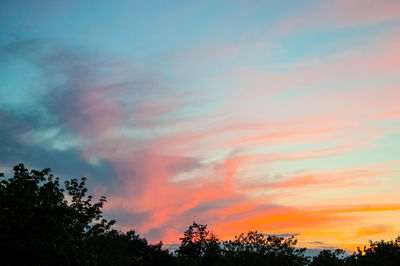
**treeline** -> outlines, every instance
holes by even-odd
[[[144,238],[139,236],[135,231],[121,232],[111,228],[116,221],[103,219],[101,210],[107,199],[103,196],[98,202],[94,202],[92,196],[88,195],[84,177],[80,180],[72,179],[61,185],[59,179],[51,174],[50,169],[28,171],[22,163],[14,167],[14,175],[7,180],[1,173],[0,192],[0,265],[158,265],[162,266],[175,265],[275,265],[287,266],[307,265],[318,266],[371,265],[400,266],[400,236],[394,241],[371,242],[367,246],[350,255],[346,255],[343,250],[324,250],[312,258],[305,255],[306,248],[296,248],[297,241],[292,237],[267,236],[254,231],[239,235],[230,241],[221,241],[204,225],[193,222],[180,238],[181,244],[174,253],[162,248],[162,242],[151,244]]]

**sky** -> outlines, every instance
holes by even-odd
[[[29,168],[40,169],[50,167],[56,175],[65,178],[87,176],[90,193],[97,197],[106,194],[108,201],[104,209],[105,216],[116,220],[119,230],[133,229],[151,241],[161,241],[168,246],[176,244],[186,228],[194,221],[205,224],[224,241],[252,229],[266,234],[295,235],[301,247],[353,249],[369,240],[394,239],[400,231],[400,0],[279,1],[38,1],[1,0],[0,5],[0,172],[11,174],[12,166],[22,162]]]

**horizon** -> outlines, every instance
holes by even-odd
[[[104,194],[108,200],[104,208],[105,216],[116,220],[118,230],[134,229],[151,242],[162,240],[166,246],[178,245],[180,236],[193,220],[206,225],[222,239],[227,240],[243,232],[255,229],[264,234],[295,235],[299,247],[355,250],[373,240],[391,240],[400,234],[400,152],[400,49],[400,2],[391,0],[315,1],[288,4],[276,1],[233,1],[228,3],[207,1],[132,2],[116,1],[5,1],[0,2],[0,172],[10,174],[14,165],[20,162],[33,169],[51,168],[56,176],[64,178],[86,176],[90,191],[97,198]]]

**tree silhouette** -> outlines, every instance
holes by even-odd
[[[299,249],[295,248],[297,241],[292,237],[286,238],[270,235],[266,236],[256,231],[250,231],[246,234],[241,234],[235,237],[235,240],[231,241],[226,241],[223,243],[225,256],[230,265],[304,265],[308,263],[308,258],[303,254],[306,250],[305,248]]]
[[[162,242],[155,244],[148,244],[147,240],[141,237],[133,230],[123,233],[111,229],[111,231],[92,237],[89,241],[88,247],[93,250],[93,252],[96,256],[93,260],[99,265],[105,266],[114,265],[122,265],[163,266],[174,265],[174,259],[171,253],[167,250],[162,250]]]
[[[207,230],[207,225],[199,224],[194,221],[184,233],[184,237],[180,238],[181,242],[181,245],[177,251],[177,255],[184,256],[190,258],[199,258],[205,255],[208,250],[214,250],[218,248],[218,238],[212,232]]]
[[[109,231],[114,222],[103,219],[101,209],[106,201],[106,197],[101,197],[98,202],[92,204],[92,196],[86,196],[85,177],[80,180],[74,179],[65,182],[65,190],[61,186],[59,180],[52,175],[50,169],[28,171],[22,163],[14,167],[14,176],[7,180],[1,180],[0,185],[0,250],[2,259],[12,264],[19,265],[83,265],[90,264],[90,250],[86,249],[86,240],[92,236],[104,233]]]
[[[344,254],[345,254],[344,250],[338,249],[334,251],[328,250],[324,250],[320,251],[318,255],[314,257],[312,262],[309,266],[342,266],[346,265],[345,262]]]
[[[348,265],[382,266],[396,266],[400,265],[400,235],[394,241],[392,240],[386,242],[382,240],[373,242],[374,241],[369,241],[369,247],[365,246],[362,250],[358,247],[356,252],[351,255],[347,260]]]

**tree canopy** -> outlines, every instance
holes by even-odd
[[[199,258],[203,256],[208,250],[218,248],[218,238],[211,232],[207,230],[207,225],[199,224],[194,221],[184,233],[184,237],[180,238],[181,242],[181,245],[177,251],[180,256],[184,256],[192,258]]]
[[[266,236],[256,231],[250,231],[246,234],[241,234],[235,237],[235,240],[231,241],[226,241],[223,243],[224,247],[224,252],[228,260],[230,260],[231,265],[283,265],[306,265],[308,262],[308,258],[303,254],[306,250],[305,248],[299,249],[295,247],[297,240],[295,240],[293,236],[288,238],[270,235]]]
[[[91,256],[90,252],[86,247],[86,240],[94,235],[107,232],[114,222],[103,219],[101,209],[106,200],[104,196],[97,202],[92,202],[92,196],[86,196],[85,177],[80,180],[74,179],[65,182],[64,188],[61,187],[59,179],[52,175],[50,169],[28,171],[22,163],[14,167],[14,177],[0,182],[0,227],[1,249],[4,257],[9,261],[18,264],[39,263],[43,260],[52,265],[75,264],[85,264]]]
[[[169,252],[161,249],[162,243],[155,245],[149,245],[145,239],[140,237],[133,231],[122,233],[112,229],[113,220],[108,221],[103,218],[101,209],[106,201],[106,197],[101,197],[97,202],[93,202],[93,196],[87,195],[86,178],[66,180],[61,186],[59,178],[53,176],[48,168],[41,171],[34,170],[28,171],[22,163],[14,167],[14,176],[0,182],[0,255],[2,265],[167,265],[170,260]]]

